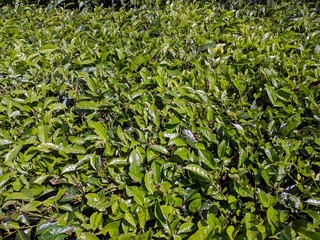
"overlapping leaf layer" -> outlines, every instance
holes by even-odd
[[[319,239],[320,173],[320,19],[316,9],[297,3],[268,6],[254,5],[238,10],[223,9],[215,3],[202,5],[181,3],[177,1],[162,8],[121,10],[96,8],[93,12],[82,13],[57,9],[52,11],[30,6],[3,7],[0,11],[0,205],[1,235],[8,239],[257,239]]]

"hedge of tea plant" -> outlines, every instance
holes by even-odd
[[[92,9],[97,6],[121,8],[121,7],[130,8],[136,8],[141,6],[151,8],[155,6],[159,6],[162,7],[173,2],[170,0],[108,0],[1,0],[0,6],[11,6],[25,4],[34,4],[44,6],[48,8],[48,9],[52,9],[61,7],[69,9],[78,9],[84,11]],[[210,1],[198,0],[184,0],[184,3],[198,3],[203,4],[207,2],[212,2],[217,3],[227,8],[243,8],[244,6],[257,3],[257,4],[272,5],[277,1],[271,0],[214,0]],[[310,1],[304,0],[299,3],[308,3],[309,6],[315,7],[319,7],[319,3],[316,1]],[[285,0],[286,1],[287,2],[292,0]]]
[[[90,8],[94,6],[102,5],[107,6],[116,5],[120,6],[131,5],[154,4],[163,4],[167,2],[164,0],[153,0],[149,1],[143,0],[2,0],[0,3],[2,5],[30,4],[38,4],[46,6],[50,5],[53,6],[63,6],[67,5],[72,8],[79,7],[83,7]],[[250,3],[259,3],[266,4],[269,2],[273,2],[273,0],[213,0],[219,2],[223,4],[234,5],[232,6],[239,5]],[[185,2],[198,2],[195,0],[185,0]],[[202,3],[206,1],[204,1],[197,1]]]
[[[320,19],[317,7],[299,1],[269,5],[252,4],[238,9],[225,8],[219,3],[194,4],[175,1],[158,9],[145,7],[127,9],[99,8],[85,12],[20,5],[0,8],[0,239],[176,239],[320,239],[320,126]]]

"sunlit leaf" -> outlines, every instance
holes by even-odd
[[[205,170],[199,166],[194,164],[190,164],[183,168],[193,173],[199,177],[201,177],[199,178],[205,181],[210,182],[211,182],[210,174]]]

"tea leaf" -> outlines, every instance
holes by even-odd
[[[208,182],[211,182],[210,174],[205,170],[199,166],[194,164],[190,164],[185,167],[184,168],[198,176],[201,179]]]

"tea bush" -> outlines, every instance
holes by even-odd
[[[320,197],[320,127],[320,18],[315,5],[298,1],[228,8],[217,2],[205,3],[175,1],[164,6],[121,9],[98,7],[85,12],[28,5],[3,6],[0,10],[0,232],[2,239],[245,239],[320,239],[319,215]]]

